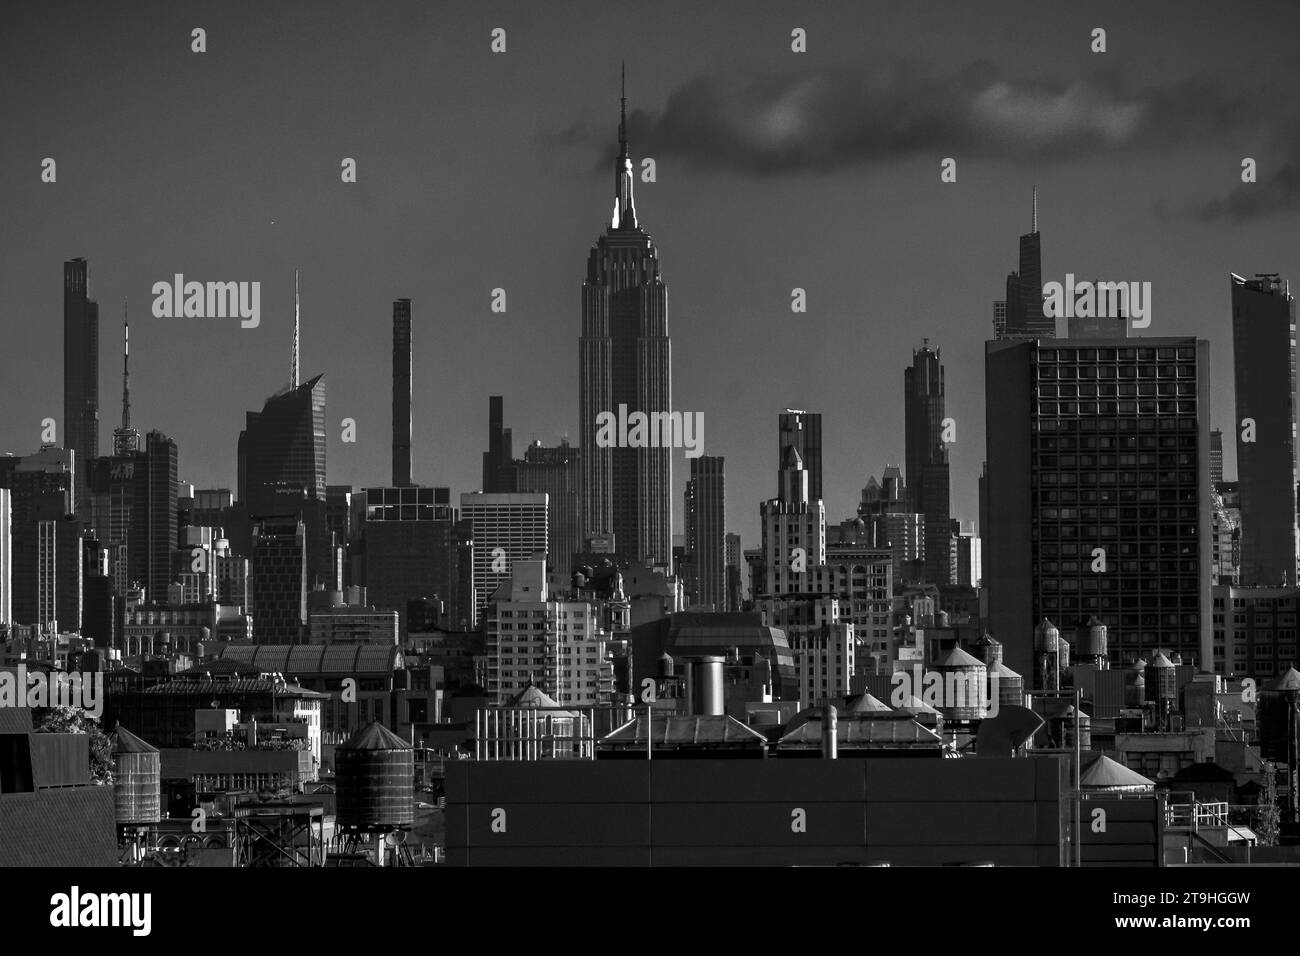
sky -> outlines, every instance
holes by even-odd
[[[491,394],[502,394],[517,456],[527,441],[577,440],[579,300],[589,248],[609,222],[621,62],[626,61],[631,152],[655,160],[656,181],[636,183],[638,217],[656,241],[667,287],[674,409],[704,413],[704,453],[726,457],[727,524],[748,548],[759,544],[759,501],[777,494],[777,414],[787,406],[823,412],[827,521],[852,517],[866,478],[903,459],[902,371],[925,339],[940,349],[957,440],[950,448],[954,517],[975,519],[985,428],[983,348],[1038,187],[1044,281],[1082,277],[1152,282],[1152,335],[1195,335],[1211,341],[1213,425],[1232,428],[1229,272],[1300,277],[1300,113],[1294,3],[817,3],[384,3],[9,2],[0,26],[0,453],[36,451],[44,417],[62,418],[62,262],[85,256],[101,314],[101,452],[120,418],[122,299],[130,300],[133,424],[176,439],[182,479],[200,488],[236,485],[236,441],[245,416],[288,381],[294,270],[302,272],[302,377],[326,376],[329,483],[367,487],[390,482],[391,300],[414,301],[414,480],[478,491]],[[178,273],[197,281],[260,281],[261,325],[243,329],[237,319],[153,317],[151,286]],[[674,461],[676,531],[688,464]],[[1258,182],[1241,183],[1242,158],[1256,159]],[[807,313],[790,311],[792,289],[806,290]],[[356,159],[357,182],[341,182],[343,158]],[[206,30],[206,53],[191,52],[193,28]],[[956,182],[941,182],[941,161],[956,159]],[[40,181],[44,158],[56,159],[56,182]],[[356,442],[342,442],[342,418],[356,420]],[[791,51],[793,29],[806,30],[806,53]],[[491,52],[493,29],[505,29],[506,52]],[[1091,52],[1095,27],[1106,30],[1106,52]],[[506,289],[506,312],[490,310],[495,288]]]

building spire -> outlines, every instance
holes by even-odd
[[[1038,233],[1037,217],[1037,195],[1036,184],[1033,187],[1032,212],[1032,219],[1031,234],[1035,234]]]
[[[124,320],[123,324],[124,332],[122,417],[122,429],[125,431],[130,429],[129,361],[129,333],[128,300],[124,297]]]
[[[637,224],[633,195],[633,171],[627,139],[625,63],[621,66],[621,101],[619,131],[619,155],[616,161],[616,195],[611,228],[637,228]]]
[[[295,268],[295,292],[294,315],[294,325],[291,358],[290,379],[289,388],[294,391],[299,385],[299,348],[300,310],[299,287],[299,271]]]
[[[123,368],[122,419],[121,427],[114,430],[114,454],[120,456],[139,450],[139,433],[131,427],[129,381],[129,334],[128,301],[124,297],[123,306],[123,325],[124,335]]]
[[[619,134],[620,156],[625,158],[628,154],[627,149],[626,116],[626,88],[625,61],[621,61],[621,100]]]

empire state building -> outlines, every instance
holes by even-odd
[[[615,163],[614,202],[610,225],[591,250],[582,295],[579,385],[581,460],[581,515],[584,538],[612,532],[617,553],[653,565],[671,565],[671,449],[664,447],[598,447],[598,414],[619,412],[668,413],[671,409],[670,345],[667,325],[666,292],[653,239],[638,223],[633,196],[634,171],[627,140],[626,99],[624,95],[619,128],[619,154]]]

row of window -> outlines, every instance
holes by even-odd
[[[1039,349],[1036,353],[1038,363],[1116,361],[1194,361],[1196,357],[1195,345],[1184,346],[1142,347],[1120,347],[1047,348]]]
[[[1196,466],[1196,456],[1191,452],[1170,452],[1158,454],[1146,453],[1129,453],[1092,455],[1058,454],[1041,451],[1035,459],[1039,468],[1117,468],[1184,468]]]
[[[1096,472],[1054,471],[1039,471],[1032,476],[1033,482],[1045,485],[1146,485],[1138,500],[1147,501],[1158,501],[1157,493],[1171,490],[1168,486],[1181,483],[1191,490],[1196,486],[1196,471],[1173,471],[1155,471],[1134,472],[1130,471],[1119,472],[1109,471]],[[1149,487],[1156,484],[1159,480],[1160,488]]]
[[[1105,508],[1085,507],[1081,509],[1074,507],[1044,507],[1039,510],[1040,519],[1057,520],[1115,520],[1121,517],[1131,522],[1141,520],[1145,521],[1196,520],[1198,515],[1196,506],[1186,505],[1179,507],[1167,507],[1128,508],[1120,509],[1112,507]]]
[[[1038,404],[1039,417],[1066,416],[1103,416],[1121,414],[1168,415],[1196,415],[1196,402],[1189,400],[1142,400],[1134,402],[1130,400],[1112,401],[1062,401],[1040,400]]]
[[[1077,384],[1040,384],[1036,389],[1039,399],[1071,398],[1196,398],[1196,385],[1192,382],[1102,382]]]
[[[1150,380],[1161,379],[1177,379],[1194,380],[1196,376],[1195,365],[1142,365],[1058,366],[1044,365],[1037,369],[1038,381],[1077,380],[1142,379]]]
[[[1176,417],[1156,418],[1146,417],[1142,418],[1111,418],[1047,419],[1031,422],[1031,429],[1043,433],[1060,433],[1064,434],[1102,432],[1118,432],[1122,433],[1158,431],[1165,432],[1175,432],[1179,431],[1196,432],[1199,425],[1194,417]]]
[[[1040,434],[1034,437],[1032,444],[1035,450],[1074,452],[1102,451],[1115,450],[1195,449],[1198,444],[1196,434],[1154,434],[1092,435],[1078,436],[1063,434]]]
[[[1098,525],[1049,524],[1036,522],[1033,530],[1035,535],[1041,534],[1042,538],[1082,538],[1089,542],[1102,542],[1115,541],[1120,535],[1118,526]],[[1195,525],[1141,525],[1131,533],[1136,533],[1148,539],[1159,535],[1166,538],[1196,538],[1197,530]]]

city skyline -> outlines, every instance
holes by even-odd
[[[1300,556],[1296,296],[1300,272],[1300,8],[1289,0],[1036,3],[790,4],[773,0],[566,5],[280,0],[257,5],[52,2],[7,10],[0,36],[0,200],[9,239],[0,267],[0,867],[54,867],[31,910],[50,927],[195,924],[178,869],[265,869],[296,903],[294,869],[620,866],[752,872],[871,867],[871,883],[907,891],[917,866],[1035,887],[1056,870],[1093,874],[1075,900],[1089,927],[1246,928],[1281,911],[1243,885],[1205,892],[1111,892],[1104,868],[1140,866],[1191,887],[1215,866],[1268,883],[1272,867],[1300,865]],[[91,893],[72,865],[147,889]]]
[[[546,31],[577,28],[565,15],[513,31],[508,52],[489,60],[487,27],[459,14],[429,30],[434,51],[394,27],[430,25],[416,7],[367,23],[358,44],[392,43],[427,76],[478,76],[455,102],[404,115],[405,92],[377,115],[357,113],[391,74],[351,76],[332,100],[292,84],[282,112],[248,109],[245,136],[267,145],[256,163],[185,115],[174,158],[163,164],[134,132],[147,117],[109,109],[92,90],[84,106],[64,100],[86,70],[106,67],[97,51],[34,93],[51,107],[0,146],[5,166],[38,174],[42,156],[60,158],[57,183],[0,187],[19,234],[32,236],[1,268],[13,321],[58,312],[57,264],[82,255],[90,262],[92,299],[132,302],[132,421],[178,442],[181,477],[199,487],[236,487],[233,448],[243,414],[280,385],[292,329],[292,271],[302,270],[302,374],[326,376],[331,484],[385,484],[391,447],[389,308],[396,297],[413,299],[414,349],[413,480],[475,491],[485,395],[504,394],[519,441],[579,436],[571,405],[550,382],[573,374],[574,267],[604,206],[619,56],[627,56],[633,159],[656,158],[657,182],[637,184],[673,287],[674,405],[708,419],[706,454],[728,457],[728,530],[758,542],[757,503],[770,495],[770,417],[792,406],[824,414],[827,519],[851,516],[867,476],[904,457],[897,368],[925,336],[943,351],[958,438],[951,449],[954,518],[973,519],[983,443],[981,349],[1030,216],[1030,189],[1037,184],[1045,281],[1073,273],[1153,281],[1156,334],[1198,335],[1211,341],[1213,424],[1232,424],[1228,273],[1298,272],[1281,215],[1231,219],[1239,184],[1240,156],[1260,159],[1259,193],[1284,212],[1295,205],[1280,182],[1292,101],[1278,94],[1264,101],[1285,49],[1209,8],[1181,7],[1168,26],[1184,54],[1159,57],[1122,8],[1099,8],[1113,46],[1104,56],[1087,51],[1088,18],[1064,16],[1050,28],[1026,13],[1025,29],[1045,31],[1043,44],[1005,75],[977,63],[997,56],[996,24],[959,14],[921,25],[918,12],[868,30],[857,12],[803,16],[761,6],[737,26],[748,52],[727,63],[701,54],[726,17],[711,10],[689,27],[657,25],[597,72],[590,63],[559,66],[562,95],[511,86],[532,69]],[[171,70],[199,63],[186,97],[247,107],[268,76],[327,75],[346,33],[315,19],[308,42],[261,60],[263,73],[238,78],[243,59],[278,49],[274,32],[214,16],[206,26],[213,41],[204,61],[188,51],[189,20],[163,9],[111,59],[177,44]],[[37,360],[7,365],[12,410],[0,424],[0,450],[26,455],[38,448],[41,419],[58,417],[58,323],[26,320],[25,335]],[[264,320],[253,330],[228,320],[154,319],[147,310],[151,284],[179,272],[205,279],[262,281]],[[853,138],[881,103],[916,83],[969,94],[950,121],[952,147],[927,134],[885,156]],[[943,39],[941,65],[920,73],[882,55],[878,85],[849,64],[865,45],[884,50],[892,31],[911,29]],[[1209,44],[1250,49],[1259,71],[1247,81],[1197,62]],[[1199,78],[1207,114],[1248,103],[1219,129],[1183,114],[1170,93]],[[68,114],[115,146],[95,164],[76,159],[77,143],[49,122]],[[961,124],[999,101],[1011,120],[981,140]],[[100,368],[101,448],[117,388],[115,362]],[[20,68],[32,54],[14,39],[47,28],[21,18],[3,44]],[[423,153],[440,109],[462,136]],[[690,146],[688,131],[718,113],[708,156]],[[851,90],[854,115],[826,116],[827,91]],[[480,387],[440,390],[438,368],[457,368]],[[792,17],[810,32],[810,53],[793,55],[787,41]],[[336,132],[357,114],[379,134],[370,142]],[[500,363],[501,335],[510,333],[527,359]],[[688,470],[676,455],[670,501],[680,502]],[[584,30],[612,37],[621,18],[607,13]],[[1122,183],[1093,161],[1105,155],[1125,161]],[[957,156],[958,182],[940,182],[940,158]],[[358,183],[340,183],[338,161],[357,158]],[[806,289],[809,312],[790,312],[790,291]],[[114,322],[100,332],[101,354],[115,354]],[[357,444],[340,441],[342,418],[357,420]],[[496,287],[510,297],[506,314],[489,310]],[[269,13],[259,27],[294,16],[289,5]],[[487,112],[477,125],[456,118],[470,108]],[[138,87],[148,71],[128,70],[122,83]],[[1048,118],[1066,115],[1066,134],[1052,133]],[[1069,54],[1073,81],[1052,62]],[[915,295],[939,271],[934,295]],[[1087,142],[1071,160],[1062,144]],[[825,231],[842,236],[828,254]],[[502,187],[464,190],[470,180]]]

